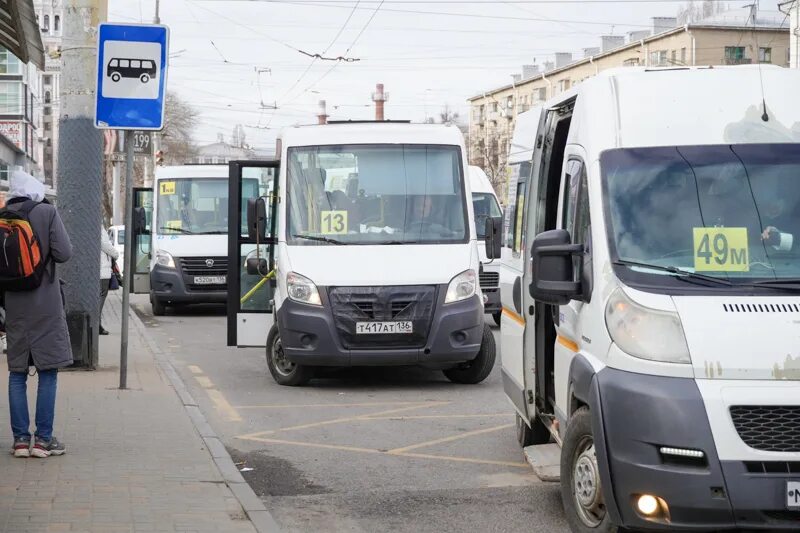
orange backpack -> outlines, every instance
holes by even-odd
[[[18,211],[6,208],[0,210],[0,290],[15,291],[24,291],[36,289],[41,283],[45,273],[48,260],[43,257],[38,238],[29,220],[29,214],[40,203],[30,200],[26,200]]]

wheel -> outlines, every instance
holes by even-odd
[[[496,353],[494,337],[489,326],[485,324],[481,346],[476,358],[454,368],[444,370],[445,376],[451,381],[455,383],[466,384],[476,384],[481,382],[488,377],[494,366]]]
[[[295,364],[285,358],[277,325],[273,325],[267,340],[266,355],[267,363],[270,373],[275,381],[280,385],[289,386],[301,386],[307,384],[313,376],[313,370],[311,367]]]
[[[551,433],[538,416],[534,419],[532,427],[528,426],[520,415],[516,414],[516,434],[518,442],[522,448],[533,445],[546,444],[551,440]]]
[[[145,84],[149,82],[150,78],[151,77],[147,74],[142,74],[140,77],[140,81]]]
[[[497,326],[501,326],[501,323],[502,311],[498,311],[493,313],[492,314],[493,318]]]
[[[150,300],[153,316],[164,316],[166,312],[166,305],[151,295]]]
[[[119,82],[121,78],[121,75],[117,72],[115,72],[111,74],[111,80],[114,82]]]
[[[606,511],[593,438],[591,430],[591,416],[588,407],[582,407],[575,412],[569,421],[562,447],[560,471],[562,500],[567,520],[572,531],[576,533],[615,533],[619,531],[611,522],[610,517]]]

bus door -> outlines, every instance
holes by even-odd
[[[273,296],[276,285],[274,274],[275,263],[276,223],[277,218],[279,161],[234,161],[229,164],[229,175],[227,309],[228,329],[227,342],[229,346],[249,347],[266,345],[267,336],[274,322]]]
[[[133,250],[132,257],[126,258],[127,262],[125,274],[132,284],[129,290],[136,294],[149,294],[150,289],[151,234],[153,214],[153,188],[133,188],[134,229],[132,234],[133,242]]]

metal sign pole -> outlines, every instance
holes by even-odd
[[[133,258],[133,177],[134,155],[134,137],[133,132],[124,132],[125,151],[126,155],[125,192],[124,208],[125,212],[125,231],[124,258]],[[129,308],[130,290],[131,285],[126,279],[123,285],[121,331],[120,374],[120,389],[127,389],[127,382],[128,336],[130,306]],[[130,276],[134,274],[126,269],[125,275]]]

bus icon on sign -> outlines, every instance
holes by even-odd
[[[118,82],[123,78],[132,78],[137,79],[142,83],[147,83],[156,76],[157,71],[155,61],[148,59],[112,58],[109,62],[106,74],[114,83]]]

